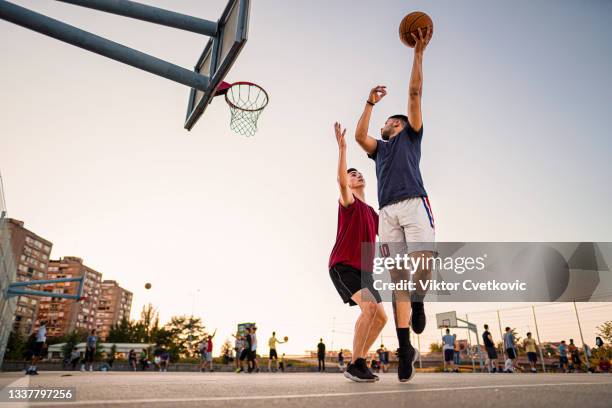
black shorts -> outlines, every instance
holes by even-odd
[[[249,351],[247,355],[248,362],[249,361],[254,361],[256,358],[256,351]]]
[[[506,351],[507,354],[509,359],[514,360],[512,359],[516,359],[516,354],[514,348],[507,348]]]
[[[42,353],[44,342],[35,342],[32,351],[34,356],[40,357]]]
[[[489,359],[493,360],[498,358],[497,352],[495,347],[486,347],[487,354]]]
[[[351,298],[354,294],[362,289],[367,288],[373,295],[377,303],[381,303],[382,301],[378,292],[373,285],[374,281],[371,273],[363,273],[357,269],[340,263],[331,267],[329,271],[331,279],[333,283],[344,303],[348,303],[351,307],[357,305]]]
[[[239,359],[240,361],[244,361],[247,357],[249,353],[250,352],[246,349],[242,349],[241,353],[240,354]]]
[[[445,348],[444,353],[445,362],[448,362],[453,361],[454,355],[454,350],[452,349],[446,349]]]
[[[527,353],[528,359],[528,361],[533,363],[537,362],[537,354],[534,352],[529,352]]]
[[[278,358],[276,349],[270,349],[269,354],[269,359],[276,359]]]

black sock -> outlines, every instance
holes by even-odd
[[[396,331],[399,343],[399,347],[402,348],[410,346],[410,337],[409,339],[410,329],[408,328],[396,328]]]

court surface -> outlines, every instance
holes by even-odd
[[[297,373],[270,373],[248,374],[221,373],[97,372],[71,372],[69,377],[66,372],[42,372],[37,376],[25,376],[19,373],[0,373],[0,387],[14,386],[45,387],[77,387],[77,401],[68,403],[0,404],[0,406],[62,406],[183,407],[286,407],[369,407],[374,406],[387,408],[399,406],[426,407],[539,407],[610,407],[612,399],[612,375],[602,374],[418,374],[411,382],[400,384],[393,373],[381,374],[381,382],[360,384],[348,381],[341,374]]]

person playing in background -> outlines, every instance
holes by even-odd
[[[487,352],[488,362],[489,360],[488,370],[491,374],[497,372],[498,366],[498,357],[497,352],[491,333],[490,333],[488,324],[485,324],[484,327],[485,330],[482,335],[483,343]]]
[[[234,336],[235,338],[235,342],[234,349],[236,353],[235,364],[235,372],[238,373],[245,371],[242,366],[242,362],[243,362],[245,357],[243,355],[245,348],[245,338],[239,334],[241,333],[237,332]]]
[[[244,348],[242,352],[239,361],[240,368],[237,372],[244,372],[243,364],[244,360],[247,359],[247,372],[252,372],[251,361],[252,363],[251,356],[251,330],[250,326],[245,328],[244,344]]]
[[[323,372],[325,371],[325,361],[326,347],[324,343],[322,338],[320,338],[320,340],[318,344],[317,345],[317,353],[318,367],[318,371],[322,373]]]
[[[559,357],[559,365],[560,369],[567,373],[568,371],[568,355],[567,357],[568,349],[565,340],[562,340],[558,347]]]
[[[146,349],[142,349],[140,355],[140,360],[141,370],[144,371],[148,368],[148,356],[147,351]]]
[[[279,367],[282,373],[283,371],[284,373],[286,364],[285,361],[285,354],[284,352],[281,356],[281,358],[279,363]]]
[[[459,370],[459,367],[461,363],[459,341],[458,343],[456,334],[452,335],[455,337],[454,344],[453,362],[457,371]]]
[[[410,342],[410,326],[416,335],[422,333],[426,325],[426,316],[424,310],[424,300],[426,292],[422,286],[431,276],[430,260],[434,253],[435,228],[433,215],[420,170],[421,146],[423,137],[422,100],[424,52],[434,32],[428,28],[423,31],[419,28],[418,35],[412,35],[415,41],[413,62],[409,84],[407,109],[401,113],[389,116],[380,132],[382,140],[377,140],[368,134],[369,123],[374,107],[387,93],[385,86],[377,86],[370,91],[355,132],[355,140],[375,163],[378,185],[379,225],[378,229],[382,253],[391,258],[408,254],[414,259],[421,258],[420,267],[410,271],[406,270],[390,269],[391,279],[395,282],[410,280],[416,284],[417,290],[411,293],[406,290],[394,290],[392,299],[398,343],[398,378],[400,382],[410,381],[415,373],[414,365],[418,357],[418,352]]]
[[[42,358],[44,346],[46,342],[46,335],[47,331],[46,327],[47,321],[41,321],[40,326],[37,332],[36,337],[36,341],[34,344],[32,352],[32,359],[31,364],[26,371],[26,375],[38,375],[37,368],[37,362]]]
[[[345,368],[344,363],[344,358],[343,351],[341,348],[340,351],[338,353],[338,365],[340,370],[343,371],[344,371]]]
[[[206,340],[205,347],[205,353],[204,372],[206,368],[207,366],[209,370],[211,372],[213,372],[214,371],[213,366],[213,341],[212,341],[216,334],[217,331],[216,328],[212,335],[208,335]]]
[[[96,329],[92,329],[90,334],[87,338],[84,362],[81,366],[81,371],[86,371],[86,364],[89,364],[89,372],[93,371],[93,365],[95,358],[96,353],[96,349],[98,338],[96,335]]]
[[[570,339],[570,343],[568,347],[568,351],[571,357],[571,360],[570,371],[575,372],[581,369],[581,363],[580,352],[578,348],[576,346],[573,339]]]
[[[528,332],[526,337],[523,342],[524,347],[527,354],[528,360],[530,365],[530,369],[532,373],[537,373],[536,362],[537,364],[537,352],[536,341],[532,337],[532,333]]]
[[[447,328],[445,331],[445,335],[442,337],[444,358],[444,371],[455,372],[454,361],[454,352],[455,336],[450,334],[450,329]]]
[[[273,331],[271,336],[268,341],[269,350],[268,371],[272,373],[272,362],[276,363],[275,364],[274,373],[278,368],[278,356],[277,352],[276,345],[284,343],[284,341],[279,341],[276,337],[276,333]]]
[[[379,359],[383,373],[385,373],[388,371],[389,361],[389,354],[384,345],[385,344],[381,344],[379,349],[376,352],[379,358]]]
[[[353,336],[352,360],[344,372],[344,377],[357,382],[371,382],[377,379],[368,367],[365,358],[385,324],[387,319],[380,295],[374,287],[372,270],[374,259],[376,237],[379,219],[376,211],[366,203],[365,194],[366,183],[362,174],[354,168],[347,168],[346,159],[346,144],[345,137],[346,129],[342,129],[340,123],[334,123],[336,141],[338,145],[338,162],[336,175],[339,191],[336,240],[328,262],[329,275],[342,301],[349,306],[359,306],[360,313],[356,321]],[[370,244],[371,248],[366,247]]]
[[[515,370],[520,370],[518,363],[518,355],[516,349],[515,342],[515,338],[513,333],[510,327],[506,327],[504,337],[503,339],[504,343],[504,347],[509,360],[511,360],[512,366]]]
[[[255,373],[259,373],[260,370],[258,362],[257,351],[258,342],[257,341],[257,333],[256,335],[257,327],[255,326],[252,327],[251,336],[251,355],[252,369]]]
[[[206,363],[207,340],[204,338],[198,345],[198,350],[200,357],[200,361],[199,370],[200,372],[204,372],[204,371]]]

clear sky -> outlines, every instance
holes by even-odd
[[[270,94],[270,104],[261,116],[257,135],[249,140],[230,131],[228,107],[219,98],[191,133],[182,129],[189,89],[0,20],[0,169],[4,177],[9,215],[26,221],[26,226],[54,242],[53,257],[74,255],[136,293],[133,316],[149,300],[160,308],[162,319],[194,311],[224,339],[239,321],[258,321],[262,339],[273,330],[292,339],[283,350],[294,354],[313,347],[321,335],[329,342],[335,324],[335,342],[350,347],[350,327],[358,311],[343,306],[329,279],[326,264],[335,237],[337,188],[335,178],[337,152],[331,124],[337,120],[349,128],[348,164],[362,170],[368,182],[367,200],[376,207],[374,167],[351,138],[369,90],[375,84],[388,85],[389,94],[374,111],[370,132],[375,135],[388,115],[405,111],[412,53],[398,39],[397,27],[404,14],[419,9],[432,16],[436,29],[424,60],[424,132],[422,171],[436,219],[438,241],[612,241],[611,141],[609,123],[612,112],[612,3],[607,1],[433,1],[316,1],[252,0],[249,40],[227,80],[249,80],[263,85]],[[189,68],[194,65],[207,39],[201,36],[48,0],[14,0],[17,3]],[[210,19],[218,19],[226,0],[194,1],[146,0],[146,3]],[[577,334],[570,314],[565,313],[571,333],[552,323],[545,340]],[[610,316],[608,304],[590,310],[589,337],[594,326]],[[458,311],[480,313],[484,320],[497,305],[457,305]],[[430,324],[423,343],[439,336]],[[428,311],[452,309],[452,305],[434,305]],[[523,313],[507,324],[524,325]],[[384,332],[390,339],[394,329],[390,323]],[[143,289],[145,281],[154,284],[150,292]]]

